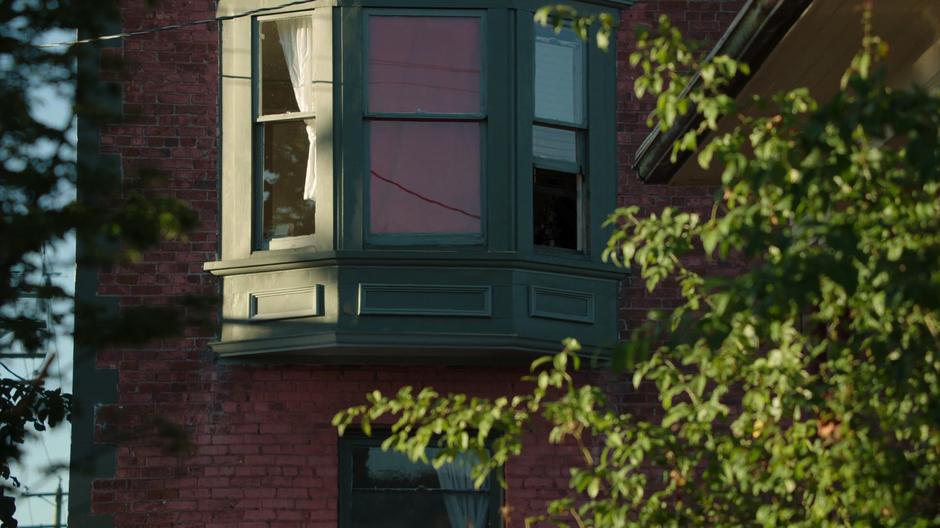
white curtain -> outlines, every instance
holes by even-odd
[[[312,23],[310,17],[303,17],[280,20],[276,22],[280,42],[288,68],[295,97],[300,112],[313,112],[312,67],[313,53],[312,44]],[[315,201],[316,176],[316,135],[313,119],[307,119],[305,123],[309,144],[309,148],[303,196],[304,200]]]
[[[452,528],[485,528],[488,508],[488,496],[483,493],[466,493],[466,491],[474,490],[473,480],[471,476],[471,468],[477,461],[476,457],[468,453],[464,453],[457,457],[453,463],[446,464],[437,469],[437,473],[442,489],[447,490],[460,490],[464,492],[443,495],[449,520]]]

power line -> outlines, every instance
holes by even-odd
[[[61,388],[62,382],[62,374],[59,361],[60,351],[58,344],[59,338],[59,333],[62,323],[54,324],[52,303],[47,297],[44,301],[47,328],[54,329],[51,339],[51,350],[45,355],[44,360],[48,359],[48,355],[52,354],[56,362],[56,374]],[[44,287],[52,287],[52,276],[57,276],[61,274],[57,273],[53,273],[49,271],[48,254],[46,250],[47,244],[41,245],[41,261]]]
[[[228,15],[162,26],[140,30],[118,33],[114,34],[60,42],[34,45],[38,48],[54,48],[120,39],[123,38],[139,36],[194,26],[220,22],[227,20],[242,18],[265,12],[273,11],[301,4],[309,4],[312,0],[298,0],[274,6],[259,8],[234,15]]]
[[[23,377],[11,369],[5,364],[1,362],[0,363],[0,367],[4,368],[6,370],[12,375],[16,378],[20,380],[20,381],[27,382],[32,381]]]
[[[480,215],[472,213],[462,209],[439,201],[428,197],[405,186],[391,179],[379,174],[375,170],[370,170],[371,175],[381,180],[394,186],[406,193],[426,202],[443,208],[478,220],[481,218]]]
[[[34,522],[34,517],[32,509],[32,502],[27,500],[27,507],[29,511],[30,521],[30,522]]]

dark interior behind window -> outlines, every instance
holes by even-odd
[[[575,250],[579,249],[578,237],[579,221],[579,179],[577,175],[535,167],[533,171],[533,188],[534,244],[541,246],[562,248]]]

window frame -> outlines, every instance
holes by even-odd
[[[256,15],[228,20],[222,26],[220,58],[220,115],[222,138],[219,161],[222,184],[220,217],[221,237],[221,256],[223,261],[282,255],[287,258],[298,250],[313,251],[329,251],[333,249],[334,227],[333,132],[334,122],[333,99],[333,6],[330,0],[313,0],[308,2],[272,10]],[[317,138],[316,155],[317,184],[316,189],[315,234],[283,238],[268,248],[263,242],[261,213],[258,209],[261,193],[261,173],[263,165],[262,143],[259,137],[265,123],[301,119],[301,114],[282,120],[285,114],[260,118],[260,87],[261,81],[259,37],[260,24],[264,21],[310,15],[314,31],[314,120]],[[229,3],[227,9],[246,12],[254,0],[243,0]]]
[[[580,121],[565,121],[541,117],[537,113],[537,108],[533,107],[531,129],[533,147],[532,152],[533,202],[535,198],[534,181],[536,168],[567,174],[575,180],[576,192],[576,223],[575,228],[577,239],[575,248],[554,247],[535,244],[533,232],[533,247],[536,252],[577,255],[584,254],[587,250],[586,244],[588,239],[588,223],[586,217],[590,186],[590,170],[586,163],[586,148],[590,136],[588,114],[591,97],[588,83],[590,68],[588,50],[590,43],[581,43],[581,67],[579,83],[582,109]],[[534,134],[535,127],[566,131],[575,133],[575,162],[570,162],[536,155],[534,151]],[[533,20],[533,37],[531,41],[534,58],[536,55],[537,40],[539,35],[535,28],[538,23]],[[536,65],[533,59],[533,101],[537,101]],[[569,20],[562,23],[563,31],[574,31]],[[532,223],[534,228],[535,220],[533,211]]]
[[[361,155],[363,162],[363,235],[367,246],[379,247],[388,246],[474,246],[485,247],[487,242],[487,193],[490,170],[487,161],[489,71],[488,66],[488,39],[487,11],[482,9],[394,8],[363,8],[362,17],[362,68],[361,72],[362,106],[362,132],[363,146]],[[389,233],[379,234],[371,232],[371,123],[380,121],[401,122],[479,123],[480,232],[476,233],[453,233],[441,232],[419,233]],[[473,17],[479,19],[480,85],[480,111],[476,113],[452,113],[420,112],[409,113],[372,111],[369,107],[369,66],[368,55],[370,44],[369,22],[372,17],[389,17],[466,18]]]
[[[254,119],[252,127],[252,148],[253,154],[251,210],[252,235],[252,246],[255,250],[268,251],[283,249],[291,249],[315,245],[317,241],[316,230],[320,219],[315,216],[313,234],[274,238],[266,240],[264,234],[263,204],[264,138],[265,127],[271,124],[301,122],[310,119],[314,120],[315,130],[319,128],[317,121],[319,103],[314,92],[314,110],[306,112],[267,114],[262,112],[263,66],[263,54],[261,48],[261,25],[267,22],[297,18],[309,18],[312,26],[314,19],[313,11],[301,11],[259,15],[252,18],[252,34],[252,115]],[[312,79],[317,68],[316,60],[307,65]],[[316,42],[311,31],[311,48],[315,49]],[[310,91],[315,92],[315,86],[311,86]]]
[[[337,479],[338,483],[337,511],[338,517],[337,528],[349,528],[352,522],[351,515],[353,490],[352,486],[353,476],[353,449],[357,447],[381,447],[382,442],[391,434],[388,430],[373,430],[371,436],[364,434],[360,429],[347,430],[345,434],[338,438],[338,447],[337,451],[338,461]],[[496,474],[492,472],[487,479],[487,483],[489,495],[488,520],[488,528],[503,528],[504,524],[501,509],[503,505],[504,495]],[[428,490],[427,493],[439,493],[439,490]]]
[[[611,39],[608,51],[600,50],[593,44],[597,28],[591,28],[584,49],[584,103],[583,124],[577,125],[537,117],[535,111],[535,49],[536,37],[535,22],[531,17],[518,16],[516,26],[518,69],[518,87],[516,96],[520,103],[515,120],[519,131],[517,174],[519,200],[517,204],[518,250],[549,258],[574,262],[598,262],[605,248],[607,239],[602,233],[601,222],[615,207],[614,199],[618,186],[616,131],[616,39]],[[579,170],[579,221],[578,232],[580,241],[578,250],[536,245],[534,241],[534,167],[558,171],[571,171],[575,165],[556,160],[535,157],[533,147],[533,126],[540,126],[575,131],[577,135],[577,163]],[[608,4],[575,1],[572,5],[582,16],[611,11]]]

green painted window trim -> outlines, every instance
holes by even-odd
[[[439,317],[443,316],[464,317],[492,317],[492,287],[488,285],[475,285],[459,284],[455,285],[433,284],[408,284],[358,283],[358,315],[411,315]],[[424,307],[414,306],[413,297],[434,295],[451,297],[461,295],[477,295],[478,306]],[[399,302],[383,306],[370,298],[381,293],[396,295]]]

